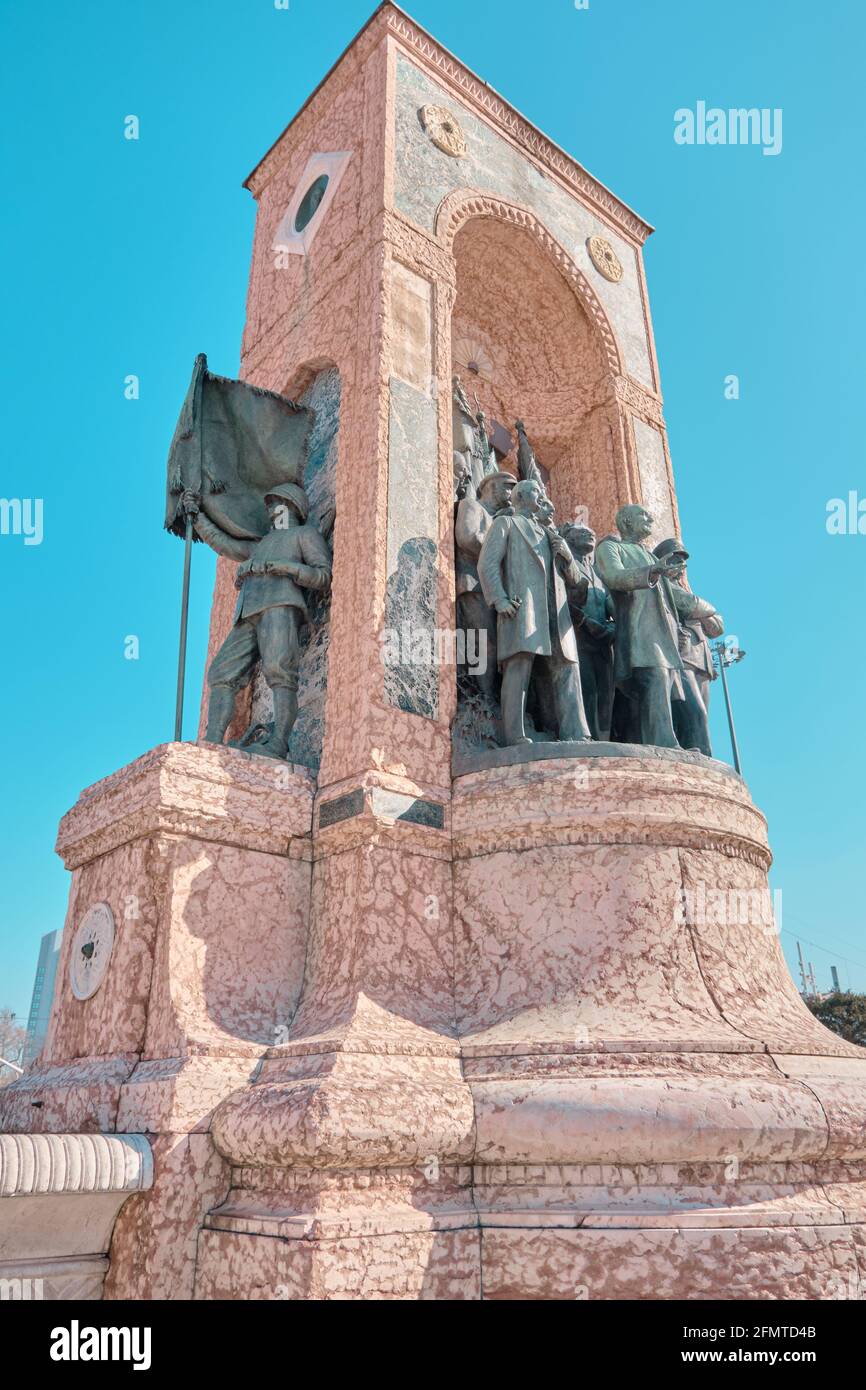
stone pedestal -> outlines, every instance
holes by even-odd
[[[775,933],[766,881],[769,858],[764,824],[739,777],[699,760],[652,757],[580,759],[503,767],[457,779],[453,801],[458,1012],[464,1073],[472,1091],[476,1116],[475,1201],[481,1223],[485,1297],[598,1298],[850,1298],[866,1231],[866,1054],[825,1031],[806,1009],[793,986]]]
[[[766,828],[740,779],[717,763],[645,752],[643,757],[559,758],[501,766],[456,778],[452,800],[453,915],[428,918],[406,906],[436,886],[436,862],[412,862],[411,838],[398,850],[402,827],[369,822],[343,920],[357,922],[355,952],[324,951],[307,980],[286,1045],[270,1050],[256,1078],[217,1107],[212,1134],[233,1171],[230,1195],[208,1215],[199,1245],[198,1298],[663,1298],[850,1297],[866,1232],[866,1056],[820,1027],[799,1000],[782,957],[768,905]],[[424,959],[439,964],[436,1000],[406,991],[406,976]],[[327,862],[316,858],[313,899],[327,905]],[[377,892],[375,860],[385,854],[392,893]],[[401,949],[381,954],[385,922]]]
[[[0,1125],[63,1145],[117,1135],[153,1150],[153,1180],[92,1197],[112,1233],[107,1298],[815,1298],[855,1296],[866,1231],[866,1055],[823,1029],[801,1003],[784,964],[768,904],[766,827],[740,779],[718,762],[652,750],[547,748],[532,762],[513,750],[484,755],[489,765],[455,777],[450,793],[381,772],[316,793],[312,775],[247,753],[202,745],[164,745],[87,791],[62,825],[59,844],[74,876],[50,1032],[38,1064],[0,1094]],[[75,999],[68,978],[77,925],[95,901],[109,905],[117,928],[105,978],[89,999]],[[28,1194],[16,1188],[0,1206],[0,1237],[19,1259]]]
[[[309,911],[311,821],[315,781],[308,771],[214,746],[167,744],[86,790],[59,827],[58,848],[73,877],[50,1026],[41,1056],[28,1072],[0,1092],[0,1130],[31,1133],[144,1134],[152,1144],[155,1168],[153,1188],[125,1203],[115,1228],[106,1296],[125,1298],[184,1298],[192,1295],[197,1233],[204,1213],[227,1192],[229,1170],[209,1135],[213,1107],[253,1075],[264,1048],[282,1035],[294,1010],[301,984]],[[91,998],[77,999],[69,975],[76,930],[90,907],[106,903],[115,923],[115,937],[104,979]],[[0,1223],[13,1218],[14,1203],[0,1210]]]

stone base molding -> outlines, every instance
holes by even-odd
[[[101,1298],[112,1232],[119,1210],[131,1195],[149,1190],[153,1182],[153,1158],[147,1137],[139,1134],[0,1134],[0,1298],[27,1301],[56,1300],[92,1300]]]

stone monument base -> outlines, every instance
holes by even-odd
[[[73,870],[72,925],[95,899],[111,903],[119,928],[109,973],[92,999],[75,1000],[64,987],[72,931],[66,934],[53,1020],[43,1059],[0,1097],[6,1130],[146,1135],[153,1152],[154,1184],[124,1202],[113,1228],[105,1297],[222,1299],[756,1299],[859,1297],[866,1237],[866,1053],[823,1029],[801,1002],[783,959],[768,903],[766,826],[740,778],[703,758],[614,755],[502,760],[455,778],[449,804],[432,789],[378,773],[317,790],[309,774],[234,750],[168,744],[89,790],[63,824],[60,845]],[[131,893],[139,910],[123,917]]]
[[[517,760],[456,778],[452,799],[454,1031],[408,1029],[405,1014],[359,994],[353,1019],[325,1040],[294,1027],[287,1047],[271,1050],[254,1084],[224,1101],[214,1117],[215,1141],[234,1167],[230,1197],[208,1215],[199,1248],[196,1296],[320,1298],[748,1299],[853,1297],[866,1237],[866,1054],[825,1031],[801,1003],[782,956],[769,905],[766,827],[740,779],[722,766],[691,755],[552,758]],[[409,930],[405,950],[423,949]]]

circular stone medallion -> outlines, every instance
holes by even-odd
[[[73,940],[69,971],[70,986],[76,999],[86,1000],[96,992],[102,983],[107,972],[115,936],[115,923],[111,909],[106,902],[98,902],[89,909],[78,927]]]
[[[426,105],[420,108],[419,115],[423,127],[434,145],[447,154],[457,158],[465,156],[467,152],[467,145],[462,129],[454,116],[447,107],[432,105]]]
[[[623,273],[623,267],[612,245],[604,238],[598,235],[592,235],[587,242],[587,248],[593,264],[600,274],[610,281],[616,283],[622,279]]]

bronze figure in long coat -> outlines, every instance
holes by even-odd
[[[637,703],[641,743],[674,748],[680,747],[673,726],[672,700],[684,700],[683,664],[679,648],[679,620],[714,613],[713,607],[673,582],[682,574],[683,562],[675,555],[660,559],[644,544],[652,529],[654,519],[642,505],[627,505],[619,509],[615,520],[620,535],[606,537],[596,548],[596,565],[614,600],[616,611],[615,676],[616,685]]]
[[[496,516],[485,537],[477,565],[484,597],[497,613],[497,659],[503,673],[502,694],[502,717],[506,745],[530,743],[525,727],[525,710],[531,676],[547,684],[548,703],[554,712],[559,740],[584,740],[590,738],[581,695],[577,645],[570,615],[564,571],[578,587],[582,582],[567,544],[554,532],[546,530],[534,519],[543,494],[536,481],[522,480],[512,493],[513,511]]]

